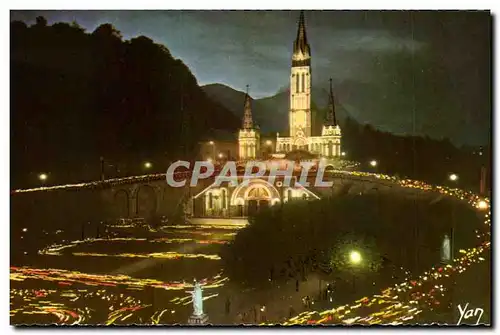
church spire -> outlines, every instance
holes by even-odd
[[[333,93],[332,84],[332,80],[330,77],[330,83],[329,102],[329,108],[327,116],[327,125],[330,125],[337,126],[337,121],[335,111],[335,107]]]
[[[246,91],[244,107],[243,130],[244,129],[252,129],[253,127],[253,123],[251,105],[251,101],[248,92],[249,85],[246,85]]]
[[[297,35],[296,39],[294,43],[293,54],[293,66],[300,66],[309,65],[311,55],[310,54],[310,47],[307,41],[307,37],[306,33],[305,22],[304,11],[300,11]]]

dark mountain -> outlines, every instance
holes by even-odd
[[[240,119],[243,117],[243,112],[245,93],[234,89],[228,86],[221,84],[216,83],[212,84],[209,84],[202,87],[207,96],[223,105],[223,106],[229,110]]]
[[[279,132],[284,134],[288,129],[289,93],[287,88],[282,88],[280,92],[273,96],[259,99],[253,99],[252,102],[254,121],[259,124],[263,132]],[[243,116],[243,105],[245,93],[221,84],[211,84],[202,87],[210,98],[216,101],[220,102],[223,106],[230,110],[241,120]],[[312,101],[313,124],[314,131],[317,135],[321,131],[321,127],[326,116],[328,101],[328,89],[313,87],[312,91],[313,103]],[[336,105],[337,115],[341,123],[350,114],[337,98]]]
[[[11,22],[11,59],[10,63],[11,83],[11,158],[14,183],[25,179],[30,173],[44,171],[52,173],[57,183],[79,179],[96,179],[100,174],[99,156],[105,157],[106,162],[120,162],[124,174],[138,173],[143,159],[153,160],[155,168],[164,171],[163,166],[168,160],[194,156],[198,142],[208,132],[218,129],[234,132],[239,128],[240,120],[220,104],[208,98],[189,69],[181,60],[173,58],[168,49],[143,36],[124,41],[119,32],[109,24],[103,24],[90,34],[75,24],[58,23],[49,26],[44,18],[39,18],[35,25],[28,27],[24,22]]]

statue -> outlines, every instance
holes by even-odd
[[[450,262],[451,258],[451,246],[450,239],[448,235],[445,235],[442,243],[441,252],[441,260],[443,263],[447,263]]]
[[[193,315],[198,316],[204,315],[203,314],[203,306],[202,289],[199,283],[195,281],[194,290],[192,293],[193,305]]]
[[[208,320],[208,316],[203,313],[203,304],[202,289],[200,284],[195,279],[194,287],[193,291],[190,292],[192,297],[193,305],[193,313],[190,317],[188,321],[189,324],[196,325],[205,324]]]

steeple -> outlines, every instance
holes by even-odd
[[[337,121],[335,111],[335,107],[333,93],[332,84],[332,80],[330,77],[330,87],[329,100],[329,104],[328,108],[329,108],[327,116],[327,125],[330,125],[337,126]]]
[[[246,86],[247,89],[245,97],[244,109],[243,128],[244,129],[252,129],[253,127],[253,123],[251,106],[251,102],[250,97],[248,93],[248,89],[249,85]]]
[[[310,65],[310,59],[311,55],[310,51],[310,47],[307,41],[307,38],[305,24],[304,11],[300,12],[298,27],[297,35],[296,39],[294,43],[293,54],[292,66],[306,66]]]

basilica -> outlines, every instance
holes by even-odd
[[[294,42],[290,79],[289,132],[288,136],[282,136],[278,133],[276,139],[275,156],[281,157],[290,152],[298,150],[306,151],[322,157],[333,158],[341,156],[341,131],[336,119],[331,80],[330,81],[329,108],[327,116],[322,128],[321,134],[316,135],[312,134],[311,99],[311,52],[307,39],[304,14],[301,10],[298,26],[297,38]],[[240,160],[258,159],[262,143],[258,126],[254,125],[250,98],[247,91],[244,107],[243,127],[239,130],[238,142],[239,156]]]
[[[262,137],[258,126],[253,122],[251,100],[248,91],[245,96],[242,127],[239,131],[237,147],[235,142],[205,141],[202,146],[201,156],[208,161],[222,162],[238,155],[240,161],[272,159],[271,165],[285,164],[291,160],[308,160],[317,162],[319,158],[334,167],[341,163],[341,139],[341,131],[337,122],[331,80],[330,84],[329,107],[327,116],[322,126],[321,134],[312,134],[311,95],[311,53],[306,34],[304,14],[302,11],[299,20],[297,37],[294,43],[290,80],[289,131],[288,136],[277,134],[276,138]],[[259,177],[236,186],[226,182],[220,186],[215,182],[191,198],[193,216],[208,217],[245,217],[250,216],[264,208],[295,200],[319,199],[320,195],[318,190],[306,187],[295,181],[291,187],[281,182],[272,182],[266,177]],[[237,153],[231,154],[233,146]],[[292,159],[293,156],[301,157]]]

